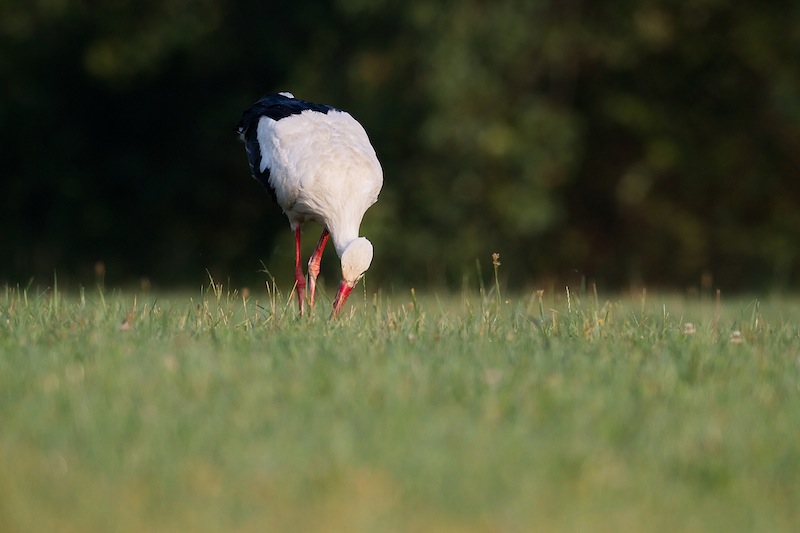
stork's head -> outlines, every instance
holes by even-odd
[[[343,307],[350,293],[357,283],[363,276],[369,267],[373,257],[373,247],[370,241],[362,236],[354,240],[346,247],[341,256],[342,279],[336,296],[334,302],[333,317],[337,315]]]

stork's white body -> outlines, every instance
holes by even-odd
[[[276,195],[277,202],[286,214],[293,230],[308,220],[312,220],[327,228],[332,238],[337,254],[341,257],[347,245],[358,237],[359,228],[366,210],[377,201],[383,182],[380,163],[363,127],[348,113],[336,110],[324,114],[311,110],[306,111],[278,120],[263,115],[258,121],[257,136],[262,157],[260,170],[270,169],[269,181]]]
[[[321,238],[308,264],[310,300],[312,306],[321,256],[329,235],[333,238],[335,249],[341,260],[342,280],[334,302],[334,316],[339,312],[352,289],[371,264],[373,249],[371,243],[359,235],[359,228],[366,210],[377,201],[383,182],[382,169],[364,128],[348,113],[329,106],[297,100],[289,93],[266,95],[244,113],[237,129],[244,141],[253,177],[264,185],[285,213],[296,236],[296,278],[300,312],[303,313],[306,281],[300,263],[300,230],[304,222],[312,220],[324,226]]]

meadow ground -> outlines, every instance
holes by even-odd
[[[5,532],[276,531],[384,532],[663,531],[798,531],[800,513],[800,298],[739,298],[637,294],[611,298],[563,291],[504,295],[493,289],[449,295],[354,293],[343,318],[329,323],[324,300],[316,316],[297,319],[293,301],[273,289],[247,296],[213,284],[196,294],[104,293],[95,289],[76,294],[7,288],[0,291],[0,530]]]

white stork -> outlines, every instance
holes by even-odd
[[[369,240],[359,236],[360,224],[367,209],[376,202],[383,183],[382,169],[364,128],[348,113],[327,105],[317,104],[297,99],[289,92],[264,96],[244,112],[236,130],[244,141],[252,176],[263,185],[287,216],[295,236],[295,275],[300,314],[304,311],[306,282],[301,263],[301,226],[310,219],[323,226],[322,234],[308,264],[309,304],[313,307],[321,257],[329,236],[333,238],[334,247],[341,261],[342,280],[334,300],[332,318],[338,315],[352,290],[370,266],[373,256],[373,247]]]

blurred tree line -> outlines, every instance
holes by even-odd
[[[278,4],[253,0],[0,0],[0,141],[3,176],[0,187],[0,281],[48,283],[53,274],[87,285],[104,270],[110,283],[127,283],[146,276],[161,286],[204,283],[206,271],[236,284],[261,283],[261,260],[279,280],[291,280],[292,240],[285,218],[249,176],[244,152],[232,130],[242,111],[263,93],[288,89],[298,97],[346,108],[364,124],[384,166],[385,186],[379,203],[368,212],[362,230],[377,246],[371,277],[380,283],[456,284],[499,251],[505,276],[518,285],[578,275],[615,287],[637,282],[680,288],[712,275],[715,285],[739,289],[763,286],[797,287],[800,277],[800,5],[795,1],[625,0],[604,3],[581,0],[405,0],[300,0]],[[324,272],[336,277],[337,262],[329,249]],[[318,231],[309,229],[308,246],[313,246]]]

